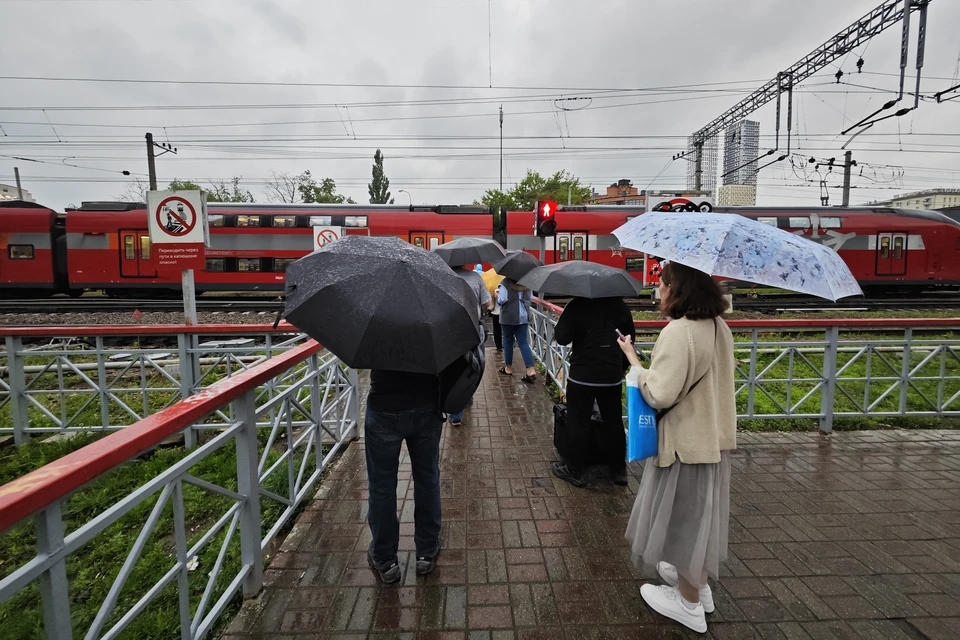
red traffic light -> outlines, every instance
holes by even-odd
[[[556,202],[550,201],[537,201],[535,213],[535,225],[534,227],[535,235],[541,237],[554,235],[556,227],[555,214],[558,206]]]
[[[558,206],[556,202],[548,201],[537,201],[537,214],[539,219],[544,220],[552,219]]]

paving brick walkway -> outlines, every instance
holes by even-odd
[[[285,639],[405,638],[431,640],[620,640],[653,638],[932,639],[960,638],[960,431],[894,431],[839,434],[827,439],[815,434],[742,434],[734,460],[730,532],[730,557],[714,590],[717,612],[708,618],[709,633],[701,637],[651,612],[641,600],[637,588],[652,576],[633,567],[623,535],[638,484],[639,467],[627,488],[602,483],[580,491],[552,477],[552,403],[543,387],[496,375],[501,359],[488,352],[488,373],[460,429],[445,427],[442,447],[443,547],[435,573],[418,579],[413,571],[413,488],[408,464],[401,466],[401,561],[405,571],[401,586],[381,587],[367,564],[366,483],[362,440],[349,448],[335,466],[267,569],[263,594],[246,603],[223,637]]]

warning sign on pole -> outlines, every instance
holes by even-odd
[[[204,265],[204,247],[209,236],[204,195],[201,191],[152,191],[147,193],[148,225],[151,240],[156,250],[157,270],[174,271],[188,269],[202,269]]]
[[[339,239],[345,235],[344,227],[325,227],[315,226],[313,227],[314,243],[314,250],[319,249],[328,244]]]

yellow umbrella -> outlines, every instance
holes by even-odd
[[[482,277],[486,286],[492,297],[496,298],[496,291],[499,285],[504,279],[504,277],[497,274],[494,269],[490,269],[482,273]]]

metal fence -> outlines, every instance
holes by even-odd
[[[192,395],[218,381],[230,377],[305,342],[307,338],[287,325],[277,329],[267,325],[207,325],[188,327],[85,327],[0,329],[5,341],[0,349],[0,434],[13,434],[18,446],[34,435],[95,429],[114,430],[127,426]],[[207,426],[221,426],[231,419],[229,412],[221,412],[207,421]],[[196,431],[192,428],[185,433],[188,447],[194,444]]]
[[[927,417],[960,416],[960,334],[960,319],[877,319],[869,320],[812,320],[728,321],[735,338],[735,385],[739,419],[816,419],[822,431],[831,432],[835,418],[882,418],[896,416]],[[556,344],[552,334],[562,308],[539,300],[533,307],[530,342],[536,357],[563,394],[568,376],[570,347]],[[638,322],[637,348],[642,360],[648,359],[662,322]]]
[[[310,493],[334,455],[356,434],[359,411],[357,374],[311,341],[236,373],[202,390],[195,386],[187,398],[0,488],[0,544],[11,550],[13,561],[0,566],[0,620],[7,610],[3,632],[16,636],[16,624],[42,611],[42,626],[50,639],[143,637],[164,621],[182,638],[204,638],[237,594],[254,595],[263,585],[264,551]],[[179,455],[154,456],[151,469],[165,459],[168,463],[119,495],[111,507],[96,514],[83,507],[89,492],[104,491],[97,479],[180,432],[194,432],[196,447]],[[116,558],[99,558],[100,544],[123,530],[136,541]],[[59,359],[65,369],[75,370],[75,356],[43,355]],[[199,343],[181,353],[202,359],[207,353]],[[94,363],[103,364],[109,351],[98,343]],[[88,562],[103,575],[93,579],[84,578]],[[115,392],[102,384],[96,389],[101,399]],[[145,353],[137,355],[143,366],[153,367]],[[36,549],[17,557],[15,549]],[[82,597],[86,607],[72,606]],[[182,389],[171,382],[175,394]]]

